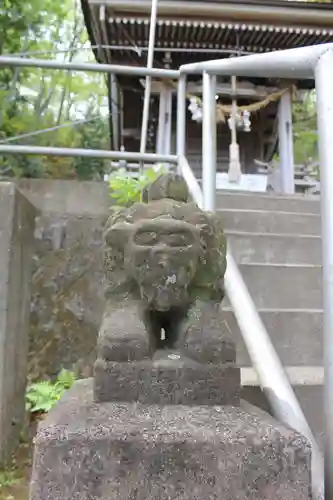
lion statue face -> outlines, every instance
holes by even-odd
[[[188,292],[188,288],[195,277],[202,251],[199,231],[195,226],[184,221],[161,217],[153,220],[144,220],[137,224],[130,236],[124,252],[124,269],[138,285],[141,299],[146,307],[160,311],[166,311],[176,306],[188,307],[191,300]]]

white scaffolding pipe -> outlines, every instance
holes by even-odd
[[[215,211],[216,187],[216,101],[215,97],[216,77],[204,72],[203,75],[203,87],[202,108],[203,112],[202,121],[202,174],[203,196],[204,209],[207,211]]]
[[[315,74],[318,128],[321,193],[322,252],[323,266],[323,292],[324,326],[324,359],[325,375],[324,383],[325,447],[325,500],[333,499],[333,171],[332,167],[333,151],[333,94],[332,90],[333,72],[333,45],[331,50],[327,50],[319,58],[315,68]]]
[[[158,120],[157,141],[156,152],[160,154],[170,154],[171,150],[171,139],[172,117],[172,88],[166,84],[162,83],[160,92],[159,101],[159,116]]]
[[[295,194],[294,160],[293,141],[292,106],[292,99],[291,92],[287,91],[281,96],[279,104],[278,115],[279,152],[279,172],[280,176],[282,193],[289,194]]]
[[[177,99],[177,156],[185,156],[186,152],[186,75],[182,75],[179,80],[178,84]]]
[[[222,59],[182,65],[180,68],[180,73],[200,73],[204,71],[218,75],[228,75],[270,78],[303,79],[313,79],[314,75],[314,68],[317,60],[325,51],[333,48],[333,43],[293,49],[277,51],[272,53],[267,53],[244,56],[236,58]]]
[[[109,90],[110,94],[111,106],[112,114],[111,112],[112,130],[112,138],[113,146],[116,150],[120,150],[120,138],[119,134],[120,128],[120,117],[119,94],[119,90],[118,83],[116,75],[111,74],[109,78]]]
[[[121,161],[122,160],[135,162],[136,161],[151,163],[168,163],[177,164],[178,160],[177,155],[165,155],[151,154],[147,153],[143,154],[134,152],[127,152],[89,149],[50,147],[43,147],[24,145],[0,145],[0,155],[11,154],[37,155],[48,156],[73,157],[84,157],[117,160]]]
[[[146,78],[144,100],[143,107],[142,124],[140,146],[140,153],[145,153],[146,147],[148,129],[149,111],[150,106],[151,86],[151,76],[147,74]],[[152,70],[153,65],[155,38],[156,24],[157,14],[158,0],[152,0],[151,9],[150,25],[149,40],[147,62],[147,70]]]
[[[43,68],[78,71],[91,72],[118,74],[133,76],[149,76],[159,78],[163,78],[178,79],[180,74],[177,70],[151,68],[121,65],[113,65],[93,63],[65,62],[55,60],[33,59],[4,56],[0,56],[0,67],[6,66],[13,67],[26,67]]]

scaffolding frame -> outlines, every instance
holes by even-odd
[[[184,177],[197,204],[205,210],[215,210],[216,182],[216,171],[215,110],[214,82],[216,75],[277,77],[282,78],[315,78],[317,94],[320,170],[322,185],[321,201],[322,231],[324,324],[325,407],[325,500],[333,499],[333,170],[330,165],[333,154],[333,94],[330,87],[333,77],[333,44],[324,44],[319,46],[307,47],[264,54],[243,56],[238,58],[209,61],[181,66],[179,71],[160,69],[85,63],[66,63],[33,59],[25,59],[6,56],[0,56],[0,66],[23,66],[84,71],[91,71],[138,76],[149,76],[157,78],[172,78],[178,80],[177,105],[177,155],[159,155],[142,153],[42,147],[0,144],[0,154],[34,154],[66,156],[80,156],[120,160],[174,163],[178,165],[178,170]],[[302,432],[311,441],[313,454],[313,489],[315,498],[323,498],[323,483],[324,473],[321,455],[301,409],[251,298],[230,251],[229,252],[225,285],[254,367],[258,374],[261,385],[272,405],[274,412],[280,420]],[[200,187],[186,159],[186,74],[203,74],[203,148],[204,154],[203,191]]]

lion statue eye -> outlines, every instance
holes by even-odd
[[[144,246],[151,246],[155,244],[156,244],[158,238],[157,237],[157,233],[153,231],[145,231],[137,234],[135,238],[135,242],[137,245]]]
[[[169,234],[167,238],[167,243],[171,246],[177,246],[181,247],[187,245],[189,242],[189,236],[182,233],[176,233],[174,234]]]

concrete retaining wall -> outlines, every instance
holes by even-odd
[[[48,375],[53,376],[63,367],[77,370],[80,374],[89,375],[94,357],[96,340],[104,305],[101,249],[103,228],[111,201],[106,183],[90,182],[34,180],[17,180],[20,190],[40,211],[36,221],[35,237],[36,241],[36,249],[33,267],[29,354],[28,358],[29,376],[32,381]]]
[[[25,395],[27,371],[27,364],[28,342],[31,271],[34,237],[34,224],[35,212],[34,208],[12,183],[0,183],[0,327],[0,463],[5,462],[14,450],[19,438],[25,414]]]

